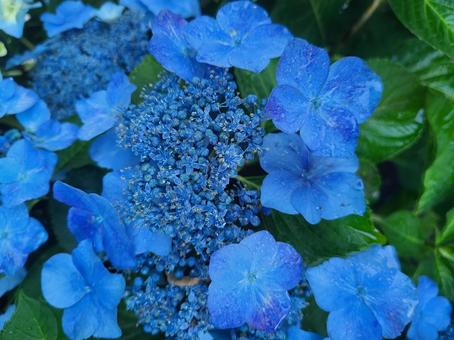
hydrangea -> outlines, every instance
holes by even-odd
[[[120,72],[113,75],[111,80],[108,85],[106,90],[99,91],[92,94],[89,98],[80,100],[76,102],[76,110],[83,123],[79,133],[80,140],[89,140],[111,129],[115,124],[122,109],[126,109],[130,102],[132,94],[137,87],[130,83],[127,76],[124,73]]]
[[[379,77],[369,69],[367,65],[360,59],[355,57],[348,57],[340,59],[330,66],[330,62],[328,54],[325,50],[312,45],[301,39],[294,39],[287,46],[279,62],[276,76],[278,85],[272,92],[269,98],[265,109],[267,114],[273,121],[276,127],[285,132],[292,133],[299,130],[304,141],[311,150],[329,155],[344,156],[353,153],[356,146],[358,135],[358,125],[366,120],[372,113],[380,101],[382,90],[382,84]]]
[[[40,3],[35,3],[31,0],[0,0],[0,29],[6,33],[16,38],[21,38],[23,34],[23,30],[25,21],[25,17],[30,9],[42,7]]]
[[[211,258],[209,268],[211,283],[209,287],[207,304],[214,327],[223,329],[239,327],[246,323],[253,328],[270,332],[275,330],[290,311],[291,303],[288,291],[296,286],[302,278],[302,262],[301,258],[294,248],[285,243],[275,241],[271,234],[266,231],[261,231],[248,236],[238,244],[227,245],[214,253]]]
[[[263,8],[249,1],[235,1],[227,4],[219,10],[215,19],[204,16],[197,18],[190,23],[184,32],[187,40],[197,52],[197,61],[220,67],[237,67],[255,72],[259,72],[265,69],[271,59],[280,56],[288,42],[292,37],[288,30],[283,26],[271,23],[271,19]]]
[[[276,134],[268,134],[264,139],[263,152],[260,158],[261,167],[268,173],[263,182],[261,189],[261,201],[263,206],[275,209],[288,214],[301,214],[310,224],[316,224],[322,219],[333,220],[351,214],[363,215],[365,208],[365,200],[362,180],[355,174],[358,168],[358,160],[354,155],[347,158],[337,158],[318,155],[310,151],[298,134],[292,134],[278,133]]]
[[[121,336],[121,331],[117,323],[117,307],[123,295],[125,288],[125,280],[121,275],[110,273],[95,254],[89,241],[83,241],[73,251],[71,255],[62,253],[52,256],[43,266],[41,277],[41,286],[43,295],[49,304],[57,308],[64,309],[62,320],[63,331],[71,339],[85,339],[91,336],[105,338],[116,338]]]
[[[87,98],[95,92],[106,89],[113,74],[120,71],[129,72],[139,63],[147,51],[149,26],[147,18],[143,14],[134,12],[126,12],[112,22],[106,23],[92,19],[81,29],[72,29],[56,36],[36,48],[34,52],[8,61],[9,68],[30,59],[35,59],[37,64],[29,71],[32,87],[39,96],[48,104],[53,117],[60,119],[67,118],[75,113],[75,102],[80,99]]]
[[[42,100],[37,100],[33,105],[26,110],[17,114],[16,113],[16,118],[19,122],[27,131],[31,131],[33,132],[37,130],[44,123],[50,119],[50,112],[46,103]]]
[[[167,10],[185,18],[199,16],[200,14],[200,7],[199,0],[121,0],[120,3],[134,10],[145,11],[151,11],[152,14],[157,15],[162,11]]]
[[[164,68],[174,73],[187,81],[192,81],[193,77],[204,78],[208,73],[208,69],[207,65],[201,64],[195,59],[195,51],[190,46],[184,34],[184,31],[188,25],[187,21],[178,15],[168,11],[163,11],[152,21],[152,29],[153,35],[149,45],[149,51]]]
[[[46,194],[49,190],[49,182],[57,162],[57,156],[52,152],[41,150],[34,148],[29,141],[23,139],[14,143],[8,151],[6,157],[0,159],[0,191],[2,195],[2,203],[6,206],[14,206],[29,200],[38,198]]]
[[[24,137],[32,142],[35,147],[45,149],[51,151],[56,151],[64,149],[72,145],[77,138],[79,128],[75,124],[69,123],[61,123],[53,119],[49,119],[38,127],[35,131],[26,132]]]
[[[438,295],[438,288],[436,284],[427,277],[421,276],[419,279],[419,283],[417,289],[419,298],[419,302],[417,307],[410,327],[407,333],[407,338],[411,340],[435,340],[439,338],[439,332],[446,330],[449,327],[452,308],[451,305],[447,299]]]
[[[124,224],[122,222],[116,211],[108,200],[103,197],[96,194],[89,194],[61,182],[56,182],[54,186],[54,199],[71,206],[68,215],[68,227],[78,242],[88,239],[93,245],[94,249],[98,252],[105,251],[107,256],[114,266],[121,269],[134,268],[135,262],[134,246]]]
[[[15,312],[16,308],[15,305],[10,305],[5,312],[6,313],[0,314],[0,331],[3,330],[3,329],[5,325],[12,317]]]
[[[90,6],[85,5],[80,1],[63,1],[57,9],[55,14],[45,13],[40,17],[42,21],[49,37],[52,37],[65,31],[76,28],[81,29],[97,12]]]
[[[38,98],[34,92],[20,86],[16,84],[12,78],[5,78],[4,80],[0,72],[0,118],[7,114],[15,114],[23,112],[31,108],[38,100]]]
[[[35,219],[29,217],[27,209],[25,205],[20,205],[12,208],[0,207],[0,274],[5,274],[15,281],[20,281],[23,276],[21,270],[27,260],[29,254],[36,250],[46,241],[48,237],[47,233],[41,223]],[[12,282],[5,282],[2,283],[10,285]]]
[[[409,278],[400,271],[400,266],[394,248],[390,246],[383,246],[374,245],[368,249],[353,255],[346,259],[338,258],[332,258],[318,266],[307,269],[306,276],[311,288],[318,306],[329,313],[327,324],[328,334],[331,340],[357,339],[378,340],[385,338],[394,338],[400,335],[405,327],[412,320],[418,300],[416,290]]]

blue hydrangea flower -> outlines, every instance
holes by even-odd
[[[33,54],[28,56],[36,61],[35,65],[29,72],[33,89],[49,106],[53,118],[63,119],[75,114],[75,102],[80,99],[88,97],[97,91],[105,90],[111,80],[113,74],[120,71],[129,72],[140,62],[147,52],[149,27],[148,19],[141,13],[125,11],[122,15],[115,20],[107,23],[96,20],[91,20],[81,29],[73,29],[56,36],[36,48]],[[10,66],[27,60],[27,56],[20,58],[14,58],[14,63],[7,64]]]
[[[375,245],[368,249],[353,255],[346,259],[338,258],[332,258],[318,266],[307,269],[306,276],[311,288],[318,306],[329,313],[327,324],[328,334],[331,340],[359,339],[370,340],[379,340],[383,338],[394,338],[400,335],[413,316],[418,302],[417,292],[410,279],[400,271],[400,267],[395,250],[391,245],[383,247]]]
[[[79,133],[80,140],[89,140],[107,131],[113,127],[118,120],[120,112],[130,104],[131,95],[137,87],[130,83],[128,78],[122,71],[114,74],[106,90],[96,92],[86,99],[83,99],[76,102],[76,110],[83,123]]]
[[[115,170],[119,170],[133,166],[139,163],[139,159],[128,149],[126,149],[118,145],[117,141],[117,137],[114,130],[111,130],[95,139],[90,147],[89,152],[91,159],[95,161],[97,165],[103,168]]]
[[[33,132],[25,133],[24,137],[32,142],[35,147],[45,149],[51,151],[55,151],[62,150],[72,145],[77,138],[79,129],[75,124],[69,123],[61,123],[56,120],[50,119],[42,124]]]
[[[299,136],[295,134],[276,133],[265,136],[263,146],[263,152],[260,158],[261,167],[268,173],[263,182],[261,189],[261,202],[264,207],[272,208],[287,214],[301,214],[310,224],[316,224],[322,219],[332,220],[351,214],[363,215],[366,207],[362,180],[355,173],[358,168],[358,159],[353,155],[347,158],[337,158],[321,156],[310,151]]]
[[[96,16],[103,21],[108,22],[110,22],[120,17],[125,7],[120,5],[118,5],[112,2],[106,2],[97,10],[96,11]]]
[[[411,340],[435,340],[439,338],[438,333],[447,329],[450,323],[450,319],[452,308],[448,300],[444,297],[438,296],[438,288],[436,284],[427,277],[421,276],[419,279],[419,283],[417,289],[419,298],[419,302],[415,312],[415,314],[410,327],[407,333],[407,338]]]
[[[0,118],[7,114],[15,114],[26,111],[32,107],[39,99],[36,94],[32,91],[22,87],[16,84],[12,78],[5,78],[4,80],[0,72]]]
[[[292,133],[299,130],[304,141],[311,150],[331,155],[342,156],[353,153],[356,146],[358,135],[358,125],[366,120],[372,113],[380,101],[382,90],[382,84],[379,77],[369,69],[367,65],[361,59],[354,57],[348,57],[340,59],[330,66],[329,56],[326,50],[316,47],[301,39],[294,39],[287,46],[279,62],[276,76],[278,86],[272,91],[266,106],[266,113],[273,121],[276,127],[285,132]]]
[[[152,14],[157,15],[162,11],[167,10],[172,12],[184,18],[194,17],[199,16],[201,11],[200,8],[199,0],[121,0],[120,3],[124,5],[133,10],[146,11],[150,11]]]
[[[55,14],[45,13],[41,16],[41,20],[43,23],[49,37],[51,37],[74,28],[80,29],[92,18],[96,15],[95,9],[90,6],[84,4],[80,1],[63,1],[57,9]]]
[[[103,197],[96,194],[88,194],[80,190],[59,181],[54,184],[54,198],[59,201],[66,204],[71,207],[68,213],[67,221],[69,229],[78,242],[88,239],[93,245],[94,249],[98,252],[105,251],[107,256],[114,266],[120,269],[127,269],[135,266],[135,257],[133,245],[125,227],[116,211],[110,202]]]
[[[218,12],[215,20],[209,17],[203,16],[192,21],[185,30],[186,39],[197,52],[197,61],[220,67],[237,67],[255,72],[259,72],[265,69],[271,59],[280,56],[292,36],[288,30],[283,26],[271,23],[271,19],[263,8],[249,1],[234,1],[222,7]]]
[[[25,17],[30,9],[42,7],[40,3],[33,3],[32,0],[0,0],[0,29],[6,33],[16,38],[21,38],[23,34],[23,29],[25,21]]]
[[[110,273],[95,254],[89,241],[83,241],[73,250],[72,255],[62,253],[52,256],[43,266],[41,277],[41,287],[44,298],[54,307],[64,309],[62,320],[63,329],[68,338],[76,340],[92,337],[109,338],[116,338],[121,336],[121,331],[117,322],[117,307],[125,291],[125,280],[121,275]]]
[[[13,289],[21,283],[25,277],[27,273],[27,271],[23,268],[19,268],[14,274],[10,275],[6,275],[2,277],[0,277],[0,297],[1,297],[7,292]]]
[[[3,330],[3,329],[5,325],[12,317],[15,312],[16,308],[15,305],[10,305],[4,313],[0,315],[0,331]]]
[[[214,253],[211,258],[209,268],[211,282],[208,293],[208,307],[213,325],[221,329],[239,327],[246,323],[253,328],[270,332],[275,330],[290,311],[291,303],[288,291],[296,286],[302,278],[302,261],[295,249],[288,244],[275,241],[271,234],[266,231],[260,231],[245,238],[238,244],[227,245]]]
[[[153,35],[149,45],[149,51],[165,69],[176,74],[181,78],[187,81],[192,81],[194,77],[203,78],[208,74],[208,66],[200,63],[195,58],[196,53],[190,46],[184,34],[184,30],[188,25],[187,21],[178,15],[168,11],[163,11],[152,21],[152,29]]]
[[[316,333],[310,332],[303,330],[296,326],[292,326],[291,328],[290,326],[287,332],[287,336],[288,340],[321,340],[324,338],[323,337]]]
[[[38,220],[29,217],[28,211],[25,205],[20,205],[12,208],[0,207],[0,274],[5,274],[9,276],[21,275],[18,272],[24,265],[30,253],[37,249],[47,240],[48,236],[44,228]]]
[[[2,201],[5,206],[14,206],[29,200],[38,198],[46,194],[49,190],[49,183],[54,169],[57,163],[57,156],[52,152],[41,150],[34,148],[29,141],[23,139],[14,143],[4,158],[0,158],[0,189],[2,196]]]
[[[24,111],[15,115],[20,124],[28,131],[36,131],[44,123],[50,119],[50,112],[46,103],[42,100],[38,100],[35,104],[25,111]]]

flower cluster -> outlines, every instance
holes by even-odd
[[[197,0],[124,0],[117,4],[107,2],[97,9],[78,1],[64,1],[54,12],[40,16],[49,39],[27,54],[8,60],[11,68],[33,58],[35,63],[28,73],[33,91],[17,84],[13,79],[0,77],[0,115],[14,127],[0,134],[0,297],[24,280],[28,256],[50,238],[42,224],[29,214],[35,200],[45,197],[68,205],[67,227],[77,244],[70,254],[62,253],[50,257],[41,268],[41,291],[48,304],[63,311],[61,321],[64,333],[69,339],[117,338],[122,335],[117,316],[121,300],[137,318],[137,325],[149,334],[161,334],[172,339],[323,339],[320,335],[302,329],[303,311],[311,294],[320,308],[328,313],[326,330],[330,340],[396,338],[406,330],[409,339],[434,339],[449,335],[451,305],[430,279],[421,275],[417,288],[402,270],[393,246],[374,245],[343,257],[331,257],[306,267],[301,253],[266,230],[270,208],[289,215],[302,215],[309,225],[354,214],[361,215],[366,211],[363,182],[357,174],[359,162],[355,154],[360,128],[379,104],[383,87],[379,77],[358,57],[345,57],[330,65],[328,52],[294,36],[282,25],[274,24],[265,9],[249,1],[230,1],[219,9],[215,18],[203,16]],[[71,179],[59,164],[58,153],[77,141],[103,171],[102,193],[86,192],[69,184]],[[263,72],[273,58],[278,58],[276,86],[262,103],[255,95],[245,95],[238,75]],[[35,5],[23,0],[15,4],[0,0],[0,29],[20,37],[26,11]],[[156,81],[133,83],[132,71],[146,55],[145,64],[154,58],[162,67]],[[266,171],[261,186],[241,176],[244,171]],[[12,304],[0,317],[0,331],[16,311]],[[265,134],[264,126],[271,127],[272,133]],[[140,99],[131,96],[140,90]],[[46,196],[52,184],[52,197]]]

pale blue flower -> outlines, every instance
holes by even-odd
[[[6,33],[16,38],[21,38],[23,34],[23,29],[27,13],[30,9],[42,7],[40,3],[35,3],[31,0],[0,0],[0,29]]]

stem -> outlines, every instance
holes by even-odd
[[[260,190],[260,186],[253,182],[248,180],[248,179],[239,175],[237,175],[236,178],[238,180],[242,183],[257,190]]]
[[[358,21],[353,27],[349,35],[349,38],[357,33],[364,25],[370,18],[374,13],[383,1],[384,0],[374,0],[372,3],[366,10]]]
[[[26,47],[31,50],[33,50],[35,48],[34,44],[27,39],[28,38],[23,37],[21,39],[20,37],[20,42]]]

